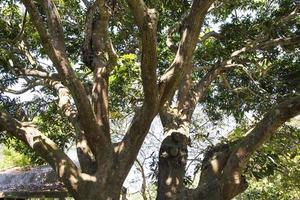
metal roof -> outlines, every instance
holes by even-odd
[[[66,189],[61,182],[59,182],[52,168],[48,166],[42,166],[38,167],[26,169],[22,168],[14,168],[0,172],[0,198],[9,198],[7,197],[16,198],[49,197],[53,198],[57,197],[59,198],[69,196]]]

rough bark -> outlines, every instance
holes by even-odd
[[[216,200],[220,200],[223,198],[222,189],[222,184],[221,177],[222,173],[227,161],[230,154],[230,144],[220,144],[214,147],[213,147],[206,152],[203,160],[202,161],[201,173],[200,180],[196,189],[192,191],[191,199]]]
[[[69,119],[75,129],[77,148],[81,169],[77,168],[71,160],[50,140],[44,136],[30,123],[18,121],[6,113],[0,111],[0,131],[5,131],[18,138],[42,156],[54,169],[76,200],[96,200],[119,199],[122,185],[135,159],[149,129],[153,118],[160,112],[163,124],[166,128],[166,135],[160,150],[158,199],[229,199],[245,189],[242,174],[243,169],[249,157],[282,123],[296,114],[290,109],[299,110],[299,99],[290,100],[288,104],[282,104],[278,107],[279,114],[275,111],[269,115],[238,145],[233,149],[229,151],[227,147],[217,148],[207,153],[202,170],[201,180],[197,189],[191,191],[184,188],[183,181],[187,156],[187,147],[189,143],[189,124],[196,105],[203,97],[213,80],[225,70],[239,66],[235,62],[240,54],[249,51],[266,48],[279,44],[291,44],[299,41],[299,37],[274,39],[267,41],[254,41],[243,48],[232,53],[231,57],[212,69],[199,83],[195,84],[191,81],[192,65],[191,60],[199,38],[199,34],[205,17],[214,0],[194,0],[190,11],[180,24],[180,37],[174,61],[159,80],[157,76],[157,43],[156,45],[158,15],[155,10],[147,7],[143,0],[127,0],[140,34],[142,44],[141,59],[141,75],[144,95],[143,106],[136,112],[131,124],[122,141],[112,145],[109,122],[108,86],[111,67],[115,65],[117,57],[108,33],[111,11],[106,0],[97,0],[93,3],[85,2],[87,9],[83,50],[84,64],[93,72],[93,82],[91,91],[87,91],[73,69],[67,55],[63,29],[59,14],[54,2],[50,0],[22,0],[38,33],[45,51],[52,62],[57,72],[51,74],[39,68],[35,69],[24,69],[20,66],[16,71],[19,77],[33,77],[40,80],[36,82],[29,82],[26,89],[16,92],[21,93],[41,84],[54,88],[57,92],[59,106],[63,115]],[[172,98],[179,84],[178,101],[177,108],[164,108],[165,103]],[[34,63],[31,56],[27,54],[30,63]]]
[[[170,134],[177,131],[182,133],[188,137],[189,131],[189,125],[191,122],[192,115],[195,109],[198,102],[201,102],[210,86],[215,79],[220,75],[230,70],[243,66],[237,63],[239,56],[246,52],[254,51],[258,49],[262,49],[267,48],[278,45],[285,44],[296,43],[299,39],[298,35],[297,37],[281,38],[270,40],[266,40],[260,38],[249,43],[244,47],[233,52],[229,58],[218,65],[209,70],[207,74],[197,83],[191,83],[191,78],[188,72],[185,77],[181,82],[178,90],[178,94],[175,99],[177,103],[176,107],[171,108],[170,105],[166,105],[160,112],[161,120],[166,134]],[[217,183],[219,189],[217,190],[222,191],[223,187],[219,177],[217,179],[213,179],[206,184],[207,185],[202,185],[200,191],[198,195],[203,196],[207,195],[210,193],[216,195],[216,192],[210,192],[214,190],[210,187],[214,187]],[[162,193],[166,193],[171,189],[163,186],[164,183],[161,181],[158,183],[163,185],[161,187],[159,184],[158,192]],[[244,191],[246,187],[246,184],[243,177],[240,175],[241,181],[240,188],[240,192]],[[159,164],[161,170],[169,170],[170,174],[175,169],[168,167],[164,167],[164,165]],[[186,70],[191,70],[194,68],[191,67]],[[161,150],[165,144],[161,144]],[[181,190],[179,185],[177,190],[183,191]],[[183,179],[184,174],[185,173],[181,173]],[[219,192],[219,196],[223,194]],[[181,194],[179,198],[183,198]],[[170,141],[166,142],[170,144]],[[178,198],[177,196],[172,198]],[[167,174],[168,172],[163,172]],[[161,163],[161,159],[159,162]]]
[[[157,196],[157,200],[169,200],[178,199],[179,195],[183,192],[184,188],[183,181],[184,183],[185,168],[188,156],[187,147],[190,142],[188,137],[181,133],[177,132],[173,132],[172,134],[167,136],[163,141],[159,153],[159,164],[158,183]]]
[[[162,122],[166,124],[165,129],[168,130],[165,138],[161,146],[159,157],[159,175],[158,194],[157,199],[176,199],[183,189],[183,181],[187,156],[187,146],[189,142],[188,128],[186,115],[180,115],[180,111],[175,109],[175,113],[161,112],[160,115],[162,119]],[[191,9],[187,17],[183,19],[181,30],[181,40],[179,43],[176,55],[174,61],[164,75],[162,76],[159,87],[160,101],[160,108],[174,95],[174,92],[181,80],[185,77],[183,86],[187,89],[190,87],[190,83],[191,61],[192,57],[204,19],[209,8],[214,1],[212,0],[194,0]],[[181,90],[180,95],[183,96],[187,93],[185,90]],[[177,129],[177,132],[172,130]]]
[[[242,175],[243,171],[245,168],[249,159],[257,149],[273,135],[279,127],[283,125],[286,121],[300,114],[300,96],[296,96],[285,101],[281,103],[276,107],[265,115],[263,119],[256,125],[254,129],[249,132],[235,147],[232,151],[229,158],[223,171],[223,175],[222,180],[223,182],[222,189],[224,197],[223,196],[224,200],[228,200],[232,198],[246,189],[244,179]]]
[[[213,4],[214,0],[194,0],[191,9],[187,17],[183,19],[182,25],[181,30],[182,28],[181,38],[175,58],[173,62],[163,75],[161,78],[159,86],[160,100],[160,106],[163,106],[166,101],[169,100],[170,96],[174,93],[174,89],[176,88],[181,80],[185,75],[187,71],[192,58],[192,55],[195,49],[199,34],[205,17],[210,6]]]
[[[61,24],[59,15],[56,9],[56,7],[52,1],[46,0],[41,2],[46,13],[47,13],[47,17],[46,22],[48,25],[49,31],[46,27],[44,21],[41,17],[39,11],[33,1],[29,0],[22,0],[23,3],[27,9],[30,15],[31,19],[39,34],[42,43],[49,57],[57,70],[61,80],[62,80],[69,89],[75,102],[78,112],[78,116],[80,120],[82,126],[85,132],[87,140],[92,151],[99,154],[109,148],[110,144],[107,137],[104,137],[102,127],[97,124],[92,106],[87,95],[83,85],[80,81],[76,76],[74,71],[71,66],[67,55],[65,50],[64,37]],[[50,34],[53,33],[54,35]]]
[[[177,149],[180,149],[177,141],[172,138],[173,134],[177,134],[179,133],[174,133],[165,139],[161,147],[159,165],[160,169],[159,174],[159,180],[158,199],[187,199],[191,200],[195,199],[212,200],[228,200],[243,192],[247,189],[248,185],[243,173],[249,159],[257,149],[271,137],[281,125],[290,119],[300,114],[300,96],[295,96],[279,104],[273,109],[266,113],[262,120],[242,138],[232,143],[226,144],[220,144],[212,148],[207,151],[202,162],[200,181],[199,182],[197,188],[192,190],[184,188],[180,185],[168,180],[182,180],[179,178],[184,176],[185,170],[184,165],[178,165],[180,158],[179,156],[172,157],[172,155],[179,155]]]

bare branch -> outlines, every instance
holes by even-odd
[[[48,73],[47,71],[37,70],[39,69],[26,68],[28,69],[21,67],[17,67],[16,65],[15,71],[20,77],[24,77],[29,76],[38,78],[51,80],[56,81],[60,80],[58,74],[54,73]]]
[[[45,81],[32,81],[34,82],[27,83],[25,87],[19,90],[15,90],[10,88],[6,88],[0,85],[0,91],[1,91],[17,95],[22,94],[23,94],[28,91],[33,89],[38,86],[46,84],[43,82]]]

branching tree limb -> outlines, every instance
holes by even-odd
[[[186,17],[182,23],[182,33],[181,38],[175,58],[169,69],[166,72],[161,78],[159,88],[160,102],[160,106],[163,106],[164,104],[172,94],[174,89],[178,84],[182,77],[182,75],[186,74],[187,67],[186,67],[189,63],[192,57],[198,38],[200,31],[202,25],[207,12],[209,8],[215,0],[194,0],[192,6],[191,10],[187,17]]]
[[[123,169],[124,170],[128,171],[131,164],[129,163],[133,163],[135,159],[139,149],[150,127],[151,123],[153,119],[157,113],[157,106],[158,96],[156,72],[157,64],[156,37],[157,15],[154,9],[149,9],[142,0],[127,0],[133,14],[135,21],[139,28],[140,34],[141,32],[142,48],[141,73],[143,86],[144,96],[144,103],[141,109],[137,111],[134,117],[130,127],[126,134],[121,143],[119,143],[115,149],[116,154],[121,154],[120,157],[122,160],[124,157],[131,158],[124,161],[122,161]]]
[[[221,74],[229,70],[235,69],[244,65],[237,64],[238,60],[240,55],[247,52],[251,52],[260,49],[264,49],[277,46],[277,45],[300,44],[300,36],[294,36],[292,37],[282,38],[278,38],[270,40],[264,41],[258,42],[260,41],[254,41],[250,43],[246,46],[238,50],[234,51],[231,55],[228,60],[223,61],[220,65],[214,67],[195,85],[190,94],[190,96],[187,96],[187,105],[185,105],[184,113],[188,114],[188,117],[191,118],[194,109],[199,101],[203,98],[212,82]]]
[[[27,83],[26,86],[19,90],[11,89],[12,88],[8,88],[2,87],[0,84],[0,91],[6,92],[12,94],[18,95],[23,94],[33,89],[38,86],[43,85],[44,85],[44,82],[42,81],[32,81],[34,82]]]
[[[48,81],[46,85],[53,88],[57,91],[58,97],[58,105],[63,115],[63,116],[67,117],[72,124],[75,130],[76,144],[78,158],[80,165],[81,171],[84,173],[90,174],[94,174],[96,170],[97,166],[96,167],[95,157],[92,152],[89,146],[82,127],[81,126],[80,122],[77,117],[78,117],[78,113],[74,106],[75,105],[72,105],[73,100],[68,89],[61,82],[57,81]]]
[[[236,145],[232,151],[225,167],[223,171],[223,189],[225,197],[224,199],[230,199],[235,195],[240,193],[240,190],[244,188],[242,177],[243,172],[249,159],[257,149],[273,135],[277,129],[290,119],[300,114],[300,96],[295,96],[281,103],[276,107],[265,115],[263,119]]]
[[[49,57],[53,63],[57,70],[61,79],[65,82],[65,85],[69,88],[77,106],[78,114],[89,144],[93,152],[102,152],[110,146],[110,143],[104,135],[101,129],[102,127],[97,124],[94,113],[92,107],[85,90],[82,84],[76,76],[68,60],[67,55],[65,51],[65,45],[63,40],[64,38],[63,34],[59,15],[54,4],[49,0],[44,0],[42,3],[46,13],[47,13],[47,21],[49,32],[47,30],[44,22],[38,10],[33,1],[29,0],[23,0],[24,5],[25,5],[36,28],[40,36],[43,45]],[[51,33],[55,35],[49,34]]]
[[[184,24],[181,42],[180,42],[176,57],[170,67],[161,79],[158,93],[160,100],[156,108],[154,104],[147,104],[147,101],[151,102],[155,102],[155,88],[157,87],[155,81],[156,74],[155,70],[157,61],[152,61],[145,57],[142,61],[142,77],[146,75],[151,78],[143,77],[144,94],[146,98],[150,98],[150,100],[145,99],[145,104],[135,115],[131,124],[123,140],[116,146],[115,151],[122,158],[132,158],[122,162],[125,171],[129,170],[130,163],[134,162],[135,158],[150,127],[152,120],[157,114],[158,108],[162,107],[176,86],[181,77],[186,65],[191,58],[197,42],[199,33],[206,13],[209,7],[213,2],[213,0],[195,0],[193,4],[189,16],[184,20]],[[153,52],[156,45],[156,42],[152,44],[147,43],[147,40],[156,41],[155,34],[146,36],[143,32],[147,30],[156,31],[156,15],[154,11],[147,8],[145,4],[142,0],[128,0],[128,4],[129,4],[142,35],[142,41],[146,45],[143,48],[143,57]],[[151,50],[145,50],[146,46]],[[148,105],[152,106],[150,110]],[[151,58],[156,59],[156,56]],[[146,72],[151,74],[146,74]]]
[[[30,76],[43,79],[47,79],[55,81],[58,81],[59,79],[58,74],[54,73],[52,73],[52,74],[45,71],[43,71],[36,69],[17,68],[16,71],[18,74],[19,72],[20,77]]]
[[[142,79],[144,95],[144,106],[155,110],[154,106],[158,100],[158,96],[157,77],[156,73],[157,65],[157,40],[156,36],[157,32],[157,27],[158,15],[154,9],[149,9],[142,0],[127,0],[133,14],[135,21],[139,28],[141,35],[142,47],[141,70]]]
[[[6,131],[11,134],[18,139],[22,141],[27,145],[34,150],[44,159],[49,163],[56,172],[59,177],[65,184],[69,191],[75,194],[78,187],[78,181],[80,178],[80,173],[78,169],[71,159],[62,151],[58,148],[56,144],[37,130],[32,123],[20,122],[12,117],[8,114],[4,112],[0,112],[0,131]]]

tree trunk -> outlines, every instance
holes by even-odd
[[[122,189],[123,183],[127,175],[127,174],[122,172],[122,170],[118,170],[116,162],[112,162],[113,158],[108,156],[107,158],[108,162],[97,165],[100,166],[100,170],[98,169],[96,173],[91,175],[86,174],[82,174],[81,179],[78,185],[78,188],[75,195],[71,195],[77,200],[120,200],[120,197]]]
[[[247,183],[244,177],[239,177],[243,181],[238,185],[232,183],[229,189],[239,188],[238,192],[229,190],[224,187],[224,181],[227,177],[224,177],[223,170],[227,162],[231,152],[230,147],[235,145],[233,144],[220,144],[208,150],[205,154],[202,164],[200,181],[196,189],[188,189],[184,187],[184,181],[186,161],[188,155],[187,148],[189,144],[189,138],[185,135],[178,132],[174,132],[165,138],[161,146],[159,157],[158,189],[157,192],[157,200],[229,200],[228,196],[235,196],[243,192],[247,187]],[[229,195],[226,193],[233,193]]]
[[[185,135],[178,132],[173,132],[172,134],[166,137],[162,143],[159,154],[159,166],[158,183],[157,196],[157,200],[168,200],[179,199],[179,195],[183,192],[184,187],[183,181],[184,183],[185,168],[188,154],[187,150],[187,146],[189,143],[189,138]]]
[[[97,186],[99,184],[95,183],[89,183],[91,184],[87,184],[84,188],[83,186],[78,193],[78,198],[75,198],[75,200],[119,200],[120,198],[120,192],[122,187],[119,186],[119,184],[111,183],[109,183],[105,184],[107,185]]]

